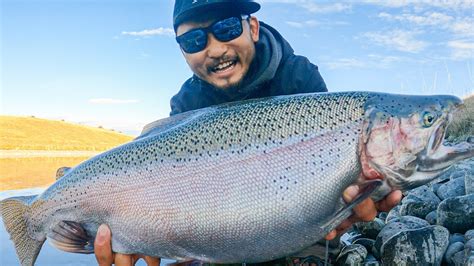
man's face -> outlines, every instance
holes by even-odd
[[[249,69],[251,63],[255,55],[255,43],[259,38],[259,22],[254,16],[247,20],[242,20],[243,31],[241,35],[235,39],[227,42],[222,42],[216,39],[212,33],[208,33],[208,42],[206,47],[201,51],[189,54],[182,51],[186,61],[193,72],[200,78],[217,88],[224,89],[239,86]],[[197,28],[205,28],[218,20],[213,18],[203,22],[185,22],[179,25],[177,29],[177,36]]]

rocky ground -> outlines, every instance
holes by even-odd
[[[336,243],[332,243],[331,258],[330,263],[337,265],[464,265],[474,265],[474,158],[457,164],[441,175],[432,183],[415,189],[406,193],[401,203],[388,213],[380,213],[374,221],[369,223],[358,223]],[[321,260],[314,258],[313,264],[324,264]]]

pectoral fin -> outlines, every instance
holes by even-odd
[[[326,234],[330,232],[334,229],[339,225],[352,214],[352,209],[366,199],[371,196],[371,194],[375,192],[383,183],[381,180],[375,179],[377,180],[372,180],[368,181],[361,185],[361,189],[359,195],[351,202],[346,205],[341,209],[332,217],[325,223],[321,226],[321,230]]]
[[[48,238],[50,238],[52,245],[59,249],[67,252],[88,254],[94,252],[93,246],[94,238],[88,235],[84,229],[81,224],[75,222],[69,221],[62,221],[52,228],[52,230],[48,234]]]

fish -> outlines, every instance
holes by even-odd
[[[46,239],[61,251],[93,254],[93,244],[99,225],[107,224],[112,232],[112,250],[119,253],[138,254],[181,260],[195,259],[213,263],[263,262],[291,255],[316,243],[352,213],[352,207],[369,196],[379,199],[396,189],[408,190],[429,182],[456,162],[474,156],[474,144],[466,142],[450,146],[442,144],[446,129],[453,115],[462,105],[462,100],[451,95],[420,96],[367,92],[332,92],[278,96],[223,104],[187,112],[153,122],[145,127],[140,135],[132,141],[93,157],[72,168],[61,169],[57,181],[39,195],[9,198],[0,202],[0,213],[16,250],[21,265],[33,265]],[[362,192],[354,202],[344,203],[342,193],[350,184],[361,184]]]

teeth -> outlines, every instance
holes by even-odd
[[[216,70],[221,70],[228,67],[234,63],[231,61],[227,61],[229,62],[222,63],[216,66],[215,69]]]

